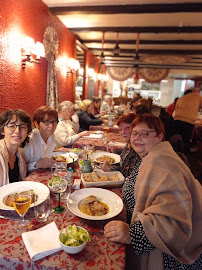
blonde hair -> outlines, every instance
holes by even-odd
[[[59,114],[62,113],[62,112],[67,110],[68,109],[74,109],[74,104],[70,101],[64,101],[60,103],[58,107],[58,112]]]
[[[88,107],[93,103],[93,101],[88,99],[85,99],[85,101],[84,99],[80,105],[80,109],[84,111],[87,111]]]

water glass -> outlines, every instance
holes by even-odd
[[[45,222],[47,220],[50,213],[50,195],[46,193],[38,193],[37,198],[35,198],[35,202],[34,209],[35,216],[37,220],[37,221],[41,222]]]

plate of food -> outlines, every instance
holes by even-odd
[[[40,194],[45,193],[46,193],[48,198],[49,192],[50,194],[49,188],[45,185],[41,183],[32,181],[18,181],[20,182],[16,182],[9,184],[5,185],[1,187],[0,188],[0,209],[5,210],[15,210],[13,206],[14,195],[14,191],[19,188],[24,187],[29,188],[31,192],[32,202],[30,207],[33,207],[34,205],[34,200],[35,196],[33,195],[36,195],[37,199],[39,198]],[[39,200],[40,202],[42,201],[40,200]],[[37,206],[37,201],[36,204]]]
[[[76,153],[70,152],[67,153],[63,152],[65,153],[61,152],[54,152],[52,155],[52,159],[53,159],[58,162],[63,162],[69,164],[67,163],[71,163],[73,162],[73,158],[75,162],[78,159],[78,155]]]
[[[89,187],[93,187],[112,186],[117,186],[122,185],[124,181],[124,177],[121,172],[117,171],[107,172],[102,171],[95,171],[91,173],[84,173],[81,175],[81,179],[83,183],[84,186]]]
[[[68,203],[68,207],[71,212],[77,216],[78,216],[85,219],[92,220],[104,220],[109,219],[116,216],[117,215],[122,211],[123,207],[123,203],[121,199],[118,195],[111,191],[105,189],[99,188],[87,188],[85,189],[81,189],[72,193],[69,197]]]
[[[120,162],[120,156],[118,154],[110,153],[109,153],[105,151],[98,151],[96,152],[91,155],[91,159],[98,163],[102,163],[106,160],[107,161],[111,164],[115,164]]]

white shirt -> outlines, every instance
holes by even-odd
[[[81,137],[77,134],[79,130],[79,123],[71,120],[60,120],[58,124],[54,134],[55,136],[55,143],[57,147],[60,146],[66,147],[71,146],[75,143],[74,142],[80,138]]]
[[[53,154],[53,151],[55,146],[55,142],[54,135],[48,138],[47,143],[44,141],[38,129],[37,128],[33,130],[32,131],[30,135],[29,143],[26,144],[24,148],[22,148],[22,154],[26,162],[27,166],[27,170],[30,171],[37,169],[34,167],[37,161],[43,158],[51,158]]]

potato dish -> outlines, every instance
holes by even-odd
[[[69,161],[65,156],[59,155],[51,158],[58,162],[64,162],[68,163]]]
[[[111,157],[106,155],[103,155],[99,157],[95,160],[98,162],[104,163],[102,162],[106,161],[110,164],[111,164],[115,163],[115,159]]]
[[[5,197],[5,201],[4,201],[7,206],[12,207],[13,207],[14,197],[15,196],[14,193],[12,194],[10,194]],[[36,197],[33,190],[30,190],[31,196],[31,203],[33,203],[36,198],[37,201],[37,195]],[[23,194],[23,192],[20,193]]]
[[[114,174],[108,175],[109,176],[105,175],[104,175],[100,177],[94,172],[90,173],[83,174],[83,178],[85,182],[97,182],[112,181],[118,181],[120,180],[118,176]]]
[[[107,214],[109,210],[109,208],[106,204],[101,201],[97,200],[99,199],[93,195],[91,195],[86,198],[85,198],[83,202],[80,206],[80,211],[84,213],[85,214],[93,216],[101,216]]]

